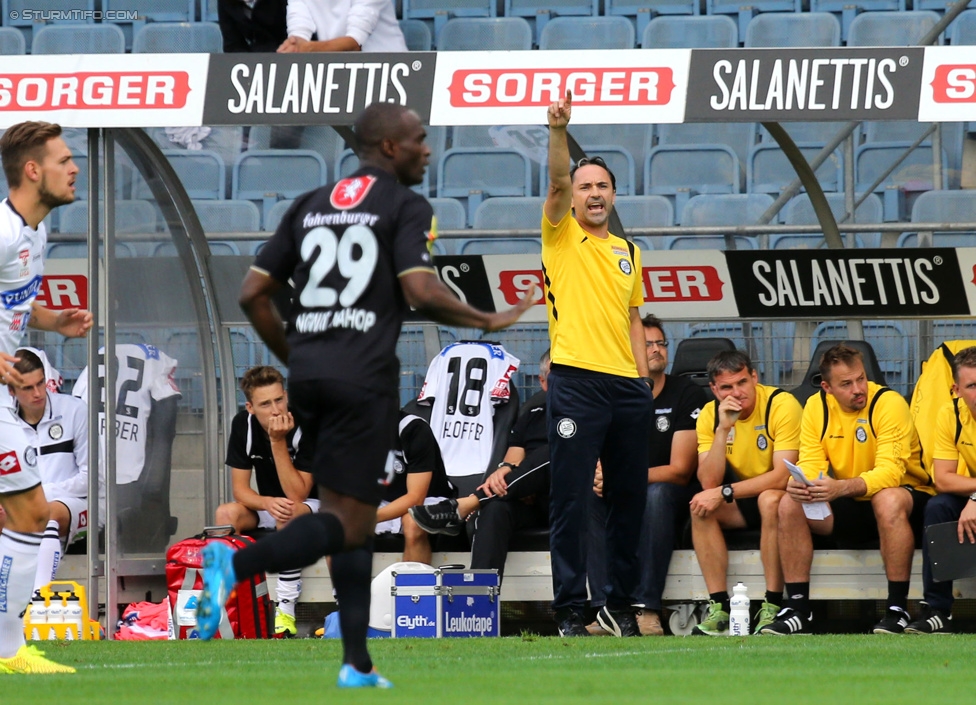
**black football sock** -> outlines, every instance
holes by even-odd
[[[344,652],[343,663],[350,664],[363,673],[369,673],[373,667],[367,648],[367,637],[370,607],[373,543],[371,539],[364,547],[334,555],[332,559],[331,570],[338,602],[341,606],[339,612],[340,627]]]
[[[907,603],[910,581],[894,581],[888,580],[888,595],[887,608],[897,607],[907,611]]]
[[[730,598],[727,591],[720,591],[722,592],[710,593],[709,595],[709,599],[714,602],[720,603],[723,611],[728,612],[730,611]]]
[[[803,618],[807,618],[810,616],[809,593],[809,581],[798,583],[785,583],[788,606],[800,613]]]
[[[770,604],[778,606],[782,605],[782,600],[783,598],[782,591],[776,592],[767,590],[765,596],[765,601]]]
[[[313,564],[324,556],[336,554],[344,549],[345,537],[344,527],[339,519],[332,513],[315,513],[304,515],[288,523],[284,528],[261,540],[252,546],[234,553],[233,566],[238,580],[243,580],[263,571],[276,573],[303,568]]]

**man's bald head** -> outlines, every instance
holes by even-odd
[[[404,115],[413,112],[405,106],[393,103],[378,102],[370,105],[360,114],[354,124],[354,131],[358,142],[357,153],[360,157],[363,151],[368,151],[378,148],[384,139],[398,141],[404,129]]]

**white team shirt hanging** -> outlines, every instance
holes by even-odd
[[[520,361],[499,345],[482,342],[461,342],[446,346],[430,364],[418,402],[432,404],[430,425],[439,444],[448,477],[460,477],[484,473],[490,459],[493,443],[493,418],[495,405],[509,401],[510,393],[509,384],[512,376],[518,369]]]

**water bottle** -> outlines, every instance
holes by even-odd
[[[39,624],[48,622],[48,608],[44,597],[39,590],[35,590],[31,601],[30,616],[30,622]]]
[[[47,622],[50,624],[63,624],[64,622],[66,605],[63,597],[59,594],[54,594],[51,598],[47,613]]]
[[[79,596],[74,593],[70,593],[67,599],[64,614],[64,622],[69,625],[66,634],[66,639],[81,639],[83,626],[83,613]]]
[[[730,601],[730,625],[729,632],[730,636],[748,636],[750,633],[750,600],[747,594],[747,588],[745,584],[740,582],[733,587],[733,594]]]

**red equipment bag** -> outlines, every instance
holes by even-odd
[[[202,550],[209,543],[220,541],[237,551],[254,543],[254,538],[234,534],[231,526],[205,527],[203,534],[175,543],[167,552],[166,575],[170,605],[173,611],[175,631],[178,639],[197,639],[196,610],[203,586]],[[273,637],[273,611],[265,572],[236,584],[224,608],[219,628],[215,638],[230,639],[265,639]]]

